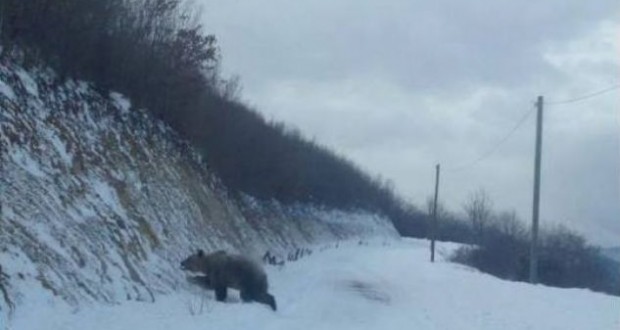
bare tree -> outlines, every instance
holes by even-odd
[[[509,237],[513,237],[516,239],[521,239],[526,237],[527,231],[524,225],[518,218],[515,210],[511,210],[509,211],[503,211],[496,215],[494,218],[495,225],[499,232]]]
[[[447,209],[441,201],[437,201],[437,210],[436,208],[437,215],[437,219],[440,220],[445,219],[448,215],[448,211]],[[433,210],[434,198],[433,196],[428,196],[426,200],[426,209],[429,216],[430,217],[432,217]]]
[[[465,212],[472,225],[472,227],[477,243],[482,243],[485,231],[491,219],[492,211],[492,202],[485,190],[482,188],[470,194],[468,200],[464,205]]]

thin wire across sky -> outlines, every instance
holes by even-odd
[[[509,140],[512,136],[527,120],[534,111],[535,107],[526,112],[511,130],[495,144],[485,152],[475,159],[462,165],[452,168],[447,168],[447,172],[455,172],[464,170],[473,167],[489,157],[499,150],[501,146]],[[574,103],[586,100],[620,89],[620,84],[616,84],[603,89],[576,97],[564,100],[556,101],[546,101],[544,105],[550,105],[554,106]]]

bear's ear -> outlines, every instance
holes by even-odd
[[[199,249],[197,254],[199,257],[203,257],[204,255],[204,251],[201,249]]]

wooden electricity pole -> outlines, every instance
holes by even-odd
[[[440,168],[440,164],[436,164],[436,175],[435,190],[433,203],[431,231],[431,262],[434,262],[435,250],[435,242],[437,234],[437,221],[438,223],[437,214],[438,192],[439,182]]]
[[[534,188],[533,199],[532,226],[530,248],[530,266],[529,279],[530,283],[535,284],[538,282],[538,243],[539,211],[540,189],[540,175],[542,140],[543,116],[543,96],[539,96],[536,103],[537,111],[536,137],[535,148]]]

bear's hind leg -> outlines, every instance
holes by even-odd
[[[225,300],[227,297],[227,287],[225,286],[216,286],[215,289],[216,300],[219,301],[225,301]]]
[[[271,307],[272,310],[275,311],[277,310],[276,302],[275,298],[271,294],[265,293],[261,294],[254,300],[256,301],[265,304]]]
[[[276,311],[277,309],[276,301],[274,296],[270,294],[266,293],[263,299],[266,303],[268,305],[272,308],[273,311]]]
[[[245,290],[243,289],[241,290],[240,291],[240,297],[243,302],[250,302],[254,300],[254,296],[249,290]]]

